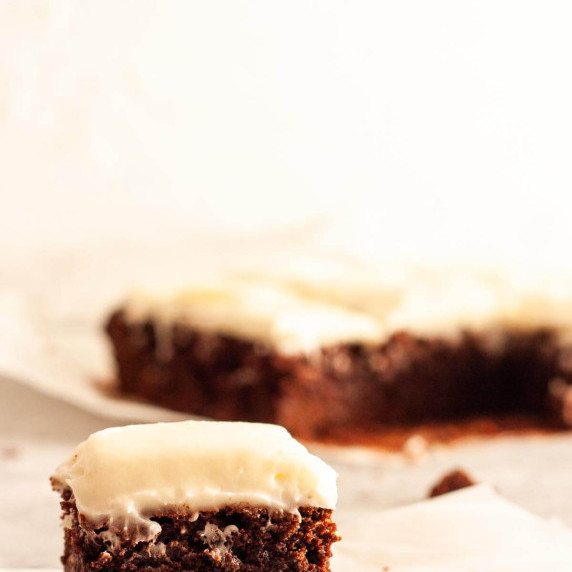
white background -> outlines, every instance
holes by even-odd
[[[318,242],[350,249],[366,256],[473,257],[568,264],[572,178],[572,73],[572,16],[569,2],[485,1],[271,0],[202,1],[151,0],[1,0],[0,9],[0,240],[9,248],[77,246],[103,237],[159,240],[207,231],[246,232],[308,225]]]

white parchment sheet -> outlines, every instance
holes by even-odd
[[[553,519],[572,527],[572,436],[560,435],[474,441],[432,448],[416,459],[358,448],[310,447],[338,470],[340,499],[337,517],[344,540],[335,552],[334,571],[379,571],[387,561],[392,572],[414,572],[425,570],[496,572],[526,572],[541,569],[559,571],[572,570],[571,534]],[[145,249],[127,245],[122,248],[99,247],[79,254],[43,258],[27,265],[4,267],[0,289],[0,376],[9,384],[3,400],[17,400],[24,414],[11,413],[12,404],[4,402],[0,445],[8,457],[11,449],[25,452],[10,460],[3,460],[0,481],[0,503],[9,519],[0,518],[0,567],[57,567],[62,535],[57,525],[57,500],[47,484],[49,472],[73,447],[62,427],[49,439],[21,429],[34,419],[22,420],[22,416],[53,416],[53,424],[67,423],[91,429],[119,423],[175,420],[189,417],[144,404],[109,397],[98,389],[96,383],[113,375],[110,358],[101,326],[106,313],[130,286],[151,275],[183,275],[184,245],[167,257],[164,250]],[[445,501],[391,512],[383,511],[421,501],[434,481],[448,470],[460,466],[502,492],[503,496],[543,519],[521,514],[515,527],[511,523],[518,510],[491,501],[495,493],[483,486],[456,506]],[[470,535],[477,536],[483,550],[500,555],[497,563],[464,545]],[[30,521],[39,532],[37,551],[25,547]],[[501,547],[494,542],[510,529],[510,535]],[[527,558],[515,558],[520,546]],[[566,553],[568,562],[558,561]]]

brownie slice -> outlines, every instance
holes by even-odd
[[[289,435],[284,428],[268,424],[186,421],[110,428],[93,434],[77,446],[71,457],[59,465],[51,479],[53,489],[60,493],[65,540],[62,562],[67,572],[132,571],[163,571],[326,572],[330,570],[331,545],[339,539],[332,517],[337,500],[336,472]]]
[[[246,572],[328,572],[332,543],[339,539],[332,518],[332,510],[313,507],[301,507],[295,512],[245,506],[231,506],[215,511],[187,512],[167,511],[147,516],[151,521],[160,524],[161,531],[154,540],[139,540],[136,531],[115,527],[100,522],[96,527],[79,515],[71,490],[66,487],[62,492],[62,517],[68,524],[65,530],[65,548],[62,560],[65,572],[113,572],[152,571],[173,572],[183,570],[195,571]]]

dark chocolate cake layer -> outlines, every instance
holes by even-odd
[[[161,526],[161,531],[154,541],[137,541],[137,535],[103,525],[94,528],[79,516],[69,488],[62,493],[63,516],[70,525],[65,530],[65,549],[62,561],[66,572],[132,571],[165,572],[185,570],[197,572],[221,571],[230,572],[328,572],[332,543],[338,540],[335,524],[331,520],[332,510],[313,507],[300,507],[296,513],[244,506],[228,507],[222,510],[193,513],[165,512],[150,518]]]
[[[572,346],[564,346],[555,331],[539,329],[533,332],[501,332],[494,344],[488,335],[466,332],[455,338],[426,338],[398,332],[383,343],[375,345],[342,344],[323,348],[308,355],[284,356],[266,346],[222,335],[193,330],[183,325],[174,325],[169,333],[169,352],[160,347],[154,323],[129,323],[120,310],[111,317],[107,329],[113,345],[118,369],[120,389],[123,393],[144,398],[156,404],[186,412],[218,419],[274,422],[283,425],[299,437],[322,437],[340,428],[361,430],[391,424],[402,424],[463,418],[468,416],[513,413],[530,413],[553,423],[572,426]]]

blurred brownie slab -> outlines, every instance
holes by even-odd
[[[52,479],[52,486],[61,494],[65,535],[65,549],[62,560],[65,571],[177,571],[279,571],[322,572],[330,570],[331,544],[339,539],[331,516],[337,500],[335,472],[296,441],[282,428],[271,425],[190,421],[181,423],[144,425],[110,429],[96,433],[77,447],[72,457],[58,468]]]
[[[463,283],[466,307],[459,284],[435,286],[385,293],[381,287],[377,298],[369,285],[366,295],[341,296],[340,291],[322,290],[250,280],[193,288],[171,296],[134,295],[109,318],[107,329],[116,359],[120,391],[126,394],[141,397],[156,404],[198,415],[224,420],[266,421],[283,425],[298,436],[320,438],[341,429],[362,431],[390,424],[407,424],[493,414],[528,413],[554,424],[572,425],[572,342],[565,325],[566,308],[551,296],[539,299],[537,292],[510,297],[503,290],[485,283]]]

